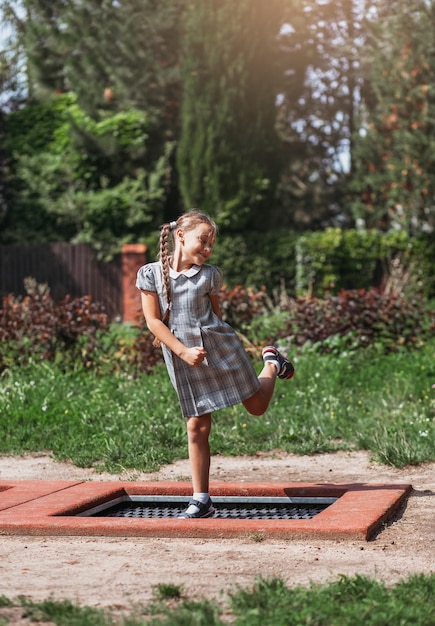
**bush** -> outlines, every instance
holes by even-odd
[[[163,358],[161,349],[156,347],[153,345],[154,337],[148,330],[142,315],[139,328],[139,333],[134,344],[133,349],[134,354],[133,361],[135,370],[141,372],[151,373],[157,363],[162,362]]]
[[[256,289],[266,288],[269,293],[284,286],[289,293],[295,293],[296,259],[296,245],[297,235],[291,231],[270,231],[268,232],[247,232],[240,235],[220,235],[213,253],[212,262],[222,269],[226,283],[230,288],[239,285]]]
[[[257,291],[237,286],[232,289],[223,288],[220,295],[223,317],[239,334],[249,352],[257,357],[263,343],[277,343],[283,346],[312,347],[319,352],[336,353],[372,346],[383,352],[395,351],[402,347],[417,347],[435,331],[435,311],[425,308],[422,298],[407,299],[395,293],[381,293],[378,289],[342,291],[337,295],[321,299],[313,297],[288,298],[281,292],[280,301],[274,305],[264,289]],[[98,373],[108,373],[122,370],[132,375],[142,372],[151,373],[156,365],[162,362],[162,350],[153,346],[153,336],[148,330],[142,315],[138,315],[137,325],[110,324],[101,304],[92,302],[89,296],[73,299],[67,298],[57,303],[46,293],[36,291],[21,299],[8,294],[3,300],[3,307],[0,311],[0,372],[9,367],[27,364],[31,359],[57,362],[65,369],[72,367],[92,368]]]
[[[267,306],[269,301],[264,286],[259,292],[239,285],[231,289],[224,287],[220,293],[220,304],[223,320],[229,324],[235,329],[240,332],[246,332],[250,329],[253,319],[258,316],[267,314]]]
[[[16,298],[11,294],[3,298],[3,306],[0,310],[0,372],[12,365],[25,365],[29,358],[52,361],[61,357],[71,362],[81,363],[84,367],[90,367],[94,362],[93,355],[98,344],[98,333],[108,329],[108,318],[101,304],[93,303],[90,296],[72,299],[68,296],[61,302],[55,303],[49,294],[32,293],[23,298]]]
[[[322,300],[315,297],[302,297],[289,301],[287,322],[282,325],[274,339],[286,340],[295,346],[316,345],[320,352],[330,352],[374,346],[385,352],[397,350],[400,346],[415,347],[435,330],[435,314],[425,309],[423,298],[406,299],[401,295],[393,293],[383,293],[377,289],[361,290],[343,290],[336,296],[329,296]]]
[[[374,230],[359,231],[355,230],[342,230],[338,228],[329,228],[324,231],[308,233],[299,238],[296,245],[296,293],[300,295],[311,294],[321,297],[328,293],[337,293],[342,289],[369,289],[373,287],[382,287],[389,277],[392,262],[399,262],[407,276],[406,280],[412,292],[419,292],[429,298],[435,296],[435,242],[432,236],[421,235],[417,238],[411,238],[403,231],[384,233]]]

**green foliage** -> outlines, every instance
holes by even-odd
[[[65,94],[53,98],[44,103],[32,103],[6,116],[6,132],[3,146],[9,154],[18,156],[22,154],[35,155],[55,147],[52,144],[56,132],[68,122],[69,108],[75,105],[75,99],[73,95]]]
[[[207,600],[185,600],[178,604],[175,610],[171,605],[167,606],[157,605],[154,610],[159,615],[145,623],[148,626],[223,626],[224,623],[220,620],[218,607],[215,602]]]
[[[369,37],[363,58],[368,69],[369,86],[360,105],[358,125],[354,132],[353,174],[349,186],[353,213],[370,227],[385,229],[390,227],[401,228],[410,233],[431,232],[435,226],[435,182],[433,156],[435,148],[435,101],[432,94],[432,86],[435,80],[435,62],[432,48],[426,44],[435,38],[435,16],[433,4],[424,1],[414,2],[411,8],[407,0],[398,0],[393,10],[383,9],[381,18],[368,22]]]
[[[113,626],[114,623],[112,617],[106,612],[94,607],[81,607],[68,600],[57,601],[52,599],[37,603],[22,597],[21,602],[23,609],[23,617],[32,622],[42,623],[47,622],[61,626]]]
[[[388,626],[393,623],[408,626],[415,624],[422,626],[430,626],[433,622],[433,603],[435,595],[435,575],[421,575],[411,576],[390,589],[382,582],[358,575],[353,577],[341,576],[337,581],[327,585],[311,584],[309,588],[300,587],[288,588],[281,579],[259,579],[252,589],[240,589],[231,595],[232,606],[235,616],[234,623],[240,626],[262,626],[267,623],[276,626],[304,626],[308,624],[318,624],[324,626],[352,626],[359,623],[369,626]],[[418,600],[411,595],[416,591]],[[413,597],[413,601],[409,602],[409,597]]]
[[[435,314],[420,298],[406,299],[396,293],[383,294],[377,290],[342,291],[336,296],[329,296],[323,300],[313,297],[291,299],[282,292],[275,304],[263,289],[257,291],[238,285],[232,288],[224,287],[220,294],[220,304],[224,320],[243,335],[247,348],[255,354],[259,342],[273,343],[279,341],[284,347],[296,346],[322,353],[354,352],[362,348],[375,348],[380,352],[418,348],[435,330]],[[28,363],[30,359],[47,360],[61,364],[65,368],[76,367],[93,368],[100,373],[124,370],[132,374],[143,372],[151,373],[156,365],[162,361],[161,351],[153,346],[153,338],[147,328],[142,314],[138,312],[137,327],[110,325],[101,304],[92,302],[90,296],[54,302],[49,294],[33,291],[23,299],[9,295],[3,299],[3,306],[0,310],[0,370]]]
[[[405,231],[392,231],[385,233],[375,230],[344,230],[336,228],[328,228],[323,231],[307,233],[298,238],[296,245],[297,264],[296,269],[296,290],[298,294],[312,293],[321,296],[329,292],[337,293],[341,289],[369,288],[380,284],[388,279],[392,263],[397,259],[407,274],[406,282],[412,283],[413,292],[420,292],[431,298],[435,291],[435,273],[434,256],[435,244],[432,237],[421,234],[418,238],[408,236]],[[406,290],[407,285],[402,284],[399,291]]]
[[[245,287],[260,290],[264,285],[270,293],[284,288],[291,293],[295,293],[296,257],[296,251],[297,234],[292,231],[284,230],[267,230],[263,232],[255,232],[249,231],[239,234],[219,234],[210,262],[220,267],[223,272],[225,284],[229,289],[241,285]],[[147,245],[149,262],[158,260],[159,232],[156,231],[144,237],[143,242]]]
[[[0,45],[0,100],[4,105],[1,134],[2,154],[0,176],[2,242],[90,240],[120,242],[144,236],[180,209],[182,195],[185,208],[198,206],[216,217],[223,230],[239,234],[282,228],[325,228],[328,224],[350,226],[353,220],[381,230],[399,228],[410,234],[434,232],[434,62],[431,47],[435,24],[433,5],[425,1],[372,2],[370,12],[358,1],[313,0],[258,2],[151,0],[69,2],[37,0],[22,2],[1,0],[2,16],[10,29]],[[80,109],[102,126],[97,130],[90,122],[64,120],[64,111],[55,110],[68,95],[50,102],[54,94],[74,92]],[[63,152],[47,138],[59,122],[69,129]],[[10,116],[8,107],[19,92],[23,96],[17,117]],[[138,112],[146,118],[145,129],[133,119],[121,121],[118,115],[136,117]],[[252,284],[261,285],[260,272],[256,267]],[[131,226],[120,227],[123,213]],[[117,132],[129,139],[125,146]],[[132,122],[133,134],[125,127]]]
[[[54,93],[71,91],[77,94],[81,106],[96,119],[103,110],[119,111],[132,108],[159,113],[166,124],[175,127],[174,105],[178,104],[180,79],[177,67],[180,45],[183,3],[178,0],[130,0],[126,2],[91,0],[85,3],[55,0],[48,5],[44,0],[27,0],[23,8],[23,3],[3,0],[1,6],[3,15],[11,24],[17,44],[26,60],[27,72],[20,80],[27,78],[27,89],[30,99],[42,100]]]
[[[184,456],[186,447],[185,423],[179,411],[175,393],[165,373],[157,368],[153,377],[141,377],[140,382],[126,372],[104,376],[93,369],[62,372],[63,368],[58,365],[45,361],[38,364],[32,362],[18,370],[8,370],[3,373],[0,407],[0,415],[5,423],[0,452],[17,454],[20,449],[27,452],[39,449],[51,449],[57,459],[71,459],[77,466],[103,468],[115,473],[127,467],[152,471],[173,460]]]
[[[155,596],[160,599],[174,599],[174,598],[178,599],[182,597],[183,590],[183,586],[178,585],[171,583],[161,583],[156,586],[154,593]]]
[[[347,157],[352,148],[349,138],[354,131],[354,105],[361,97],[361,87],[365,79],[365,70],[359,62],[365,39],[365,23],[368,12],[363,4],[355,1],[319,0],[300,0],[286,3],[285,27],[281,31],[276,44],[282,49],[285,72],[285,84],[279,95],[276,126],[286,157],[277,190],[279,206],[279,224],[298,229],[321,229],[328,225],[350,225],[352,217],[345,194],[348,176]]]
[[[72,97],[61,97],[52,99],[48,104],[29,107],[8,116],[8,131],[6,147],[10,155],[17,191],[6,214],[2,242],[23,241],[23,232],[19,229],[27,223],[27,238],[40,241],[64,239],[76,242],[89,242],[100,248],[111,246],[112,251],[123,243],[134,240],[161,216],[166,196],[166,180],[170,173],[169,163],[173,146],[168,142],[164,152],[156,158],[148,149],[153,129],[153,121],[140,111],[131,109],[113,115],[108,114],[97,122],[85,114]],[[35,130],[40,124],[43,132],[35,139]],[[36,225],[32,217],[36,213]]]
[[[276,38],[282,23],[283,0],[274,0],[266,5],[245,0],[204,3],[200,0],[189,3],[186,13],[186,31],[182,61],[183,97],[181,108],[181,135],[177,155],[177,162],[183,199],[186,207],[199,206],[214,217],[224,230],[239,231],[248,227],[257,230],[270,220],[271,201],[277,177],[278,161],[277,139],[274,127],[276,111],[275,97],[283,74],[277,62]]]
[[[239,285],[259,289],[265,286],[269,293],[285,288],[289,293],[294,293],[295,289],[296,261],[296,248],[297,236],[293,231],[283,230],[269,230],[265,228],[264,232],[253,232],[247,231],[242,234],[228,235],[223,234],[219,236],[218,242],[213,252],[212,262],[222,269],[225,282],[230,288]]]
[[[261,233],[249,231],[239,234],[220,234],[211,261],[222,269],[225,283],[230,289],[237,286],[259,290],[264,286],[270,296],[277,300],[282,292],[300,295],[313,294],[319,297],[345,289],[369,289],[376,285],[412,296],[421,293],[430,298],[435,296],[435,239],[430,235],[421,235],[417,238],[408,236],[402,231],[384,233],[374,230],[363,231],[329,228],[322,231],[310,232],[300,235],[288,229],[266,230]],[[158,232],[143,239],[148,246],[150,262],[157,258]]]

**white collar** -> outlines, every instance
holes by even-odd
[[[200,270],[201,266],[196,265],[192,265],[192,267],[186,271],[179,272],[175,270],[171,267],[169,269],[169,274],[171,278],[177,279],[179,276],[183,275],[187,277],[192,277],[197,274]]]

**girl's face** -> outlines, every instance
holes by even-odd
[[[213,229],[206,223],[199,223],[194,229],[186,231],[182,229],[176,230],[176,247],[180,249],[183,265],[201,265],[208,260],[211,255],[215,239],[215,234]]]

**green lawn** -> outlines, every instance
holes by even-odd
[[[343,356],[321,355],[308,351],[295,355],[296,376],[290,381],[277,380],[276,391],[268,412],[263,417],[251,417],[240,405],[215,413],[211,442],[213,454],[238,455],[278,449],[298,454],[314,454],[343,449],[367,449],[377,461],[398,467],[435,460],[435,388],[435,339],[417,351],[383,355],[369,349]],[[134,378],[129,372],[103,375],[81,369],[63,372],[58,365],[46,362],[32,363],[7,370],[0,377],[0,417],[2,428],[0,454],[21,454],[27,452],[51,451],[56,459],[69,459],[79,467],[93,466],[115,473],[124,468],[150,472],[187,454],[185,422],[181,415],[176,396],[163,366],[157,367],[152,375],[144,374]]]

